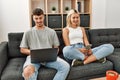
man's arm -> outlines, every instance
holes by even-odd
[[[28,55],[30,55],[30,50],[27,48],[22,48],[20,49],[21,53]]]
[[[59,47],[57,46],[53,46],[53,48],[58,48],[58,54],[59,52]]]
[[[22,40],[20,46],[20,51],[22,54],[29,55],[30,53],[30,51],[28,47],[29,47],[28,43],[29,39],[28,35],[30,34],[28,32],[24,32],[24,34],[22,38]]]

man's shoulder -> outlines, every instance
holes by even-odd
[[[24,32],[25,34],[29,34],[33,31],[31,30],[34,30],[34,27],[31,28]]]
[[[51,28],[47,27],[45,27],[46,30],[50,32],[55,32],[55,30]]]

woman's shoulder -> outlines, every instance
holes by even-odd
[[[66,28],[63,28],[64,33],[65,32],[69,32],[69,31],[68,27],[64,27]]]
[[[85,30],[85,28],[83,27],[79,27],[82,29],[80,30]]]

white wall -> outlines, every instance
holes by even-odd
[[[7,40],[7,36],[9,32],[23,32],[29,29],[30,24],[29,13],[29,0],[0,0],[0,43],[1,41],[5,41]],[[120,28],[120,4],[119,6],[120,0],[92,0],[92,28]]]
[[[106,0],[92,0],[92,28],[91,26],[92,29],[101,28],[105,28],[105,24],[106,18],[105,20],[106,8]]]
[[[120,28],[120,6],[119,2],[120,4],[120,0],[92,0],[92,26],[93,30],[95,28]]]
[[[106,5],[107,5],[106,10],[106,27],[109,28],[120,28],[120,0],[107,0]]]
[[[7,38],[8,33],[11,32],[23,32],[30,28],[29,17],[29,3],[28,1],[30,0],[0,0],[0,42],[3,41],[9,40]]]

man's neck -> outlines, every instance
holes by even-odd
[[[46,27],[44,26],[34,26],[37,28],[35,29],[42,30]]]

